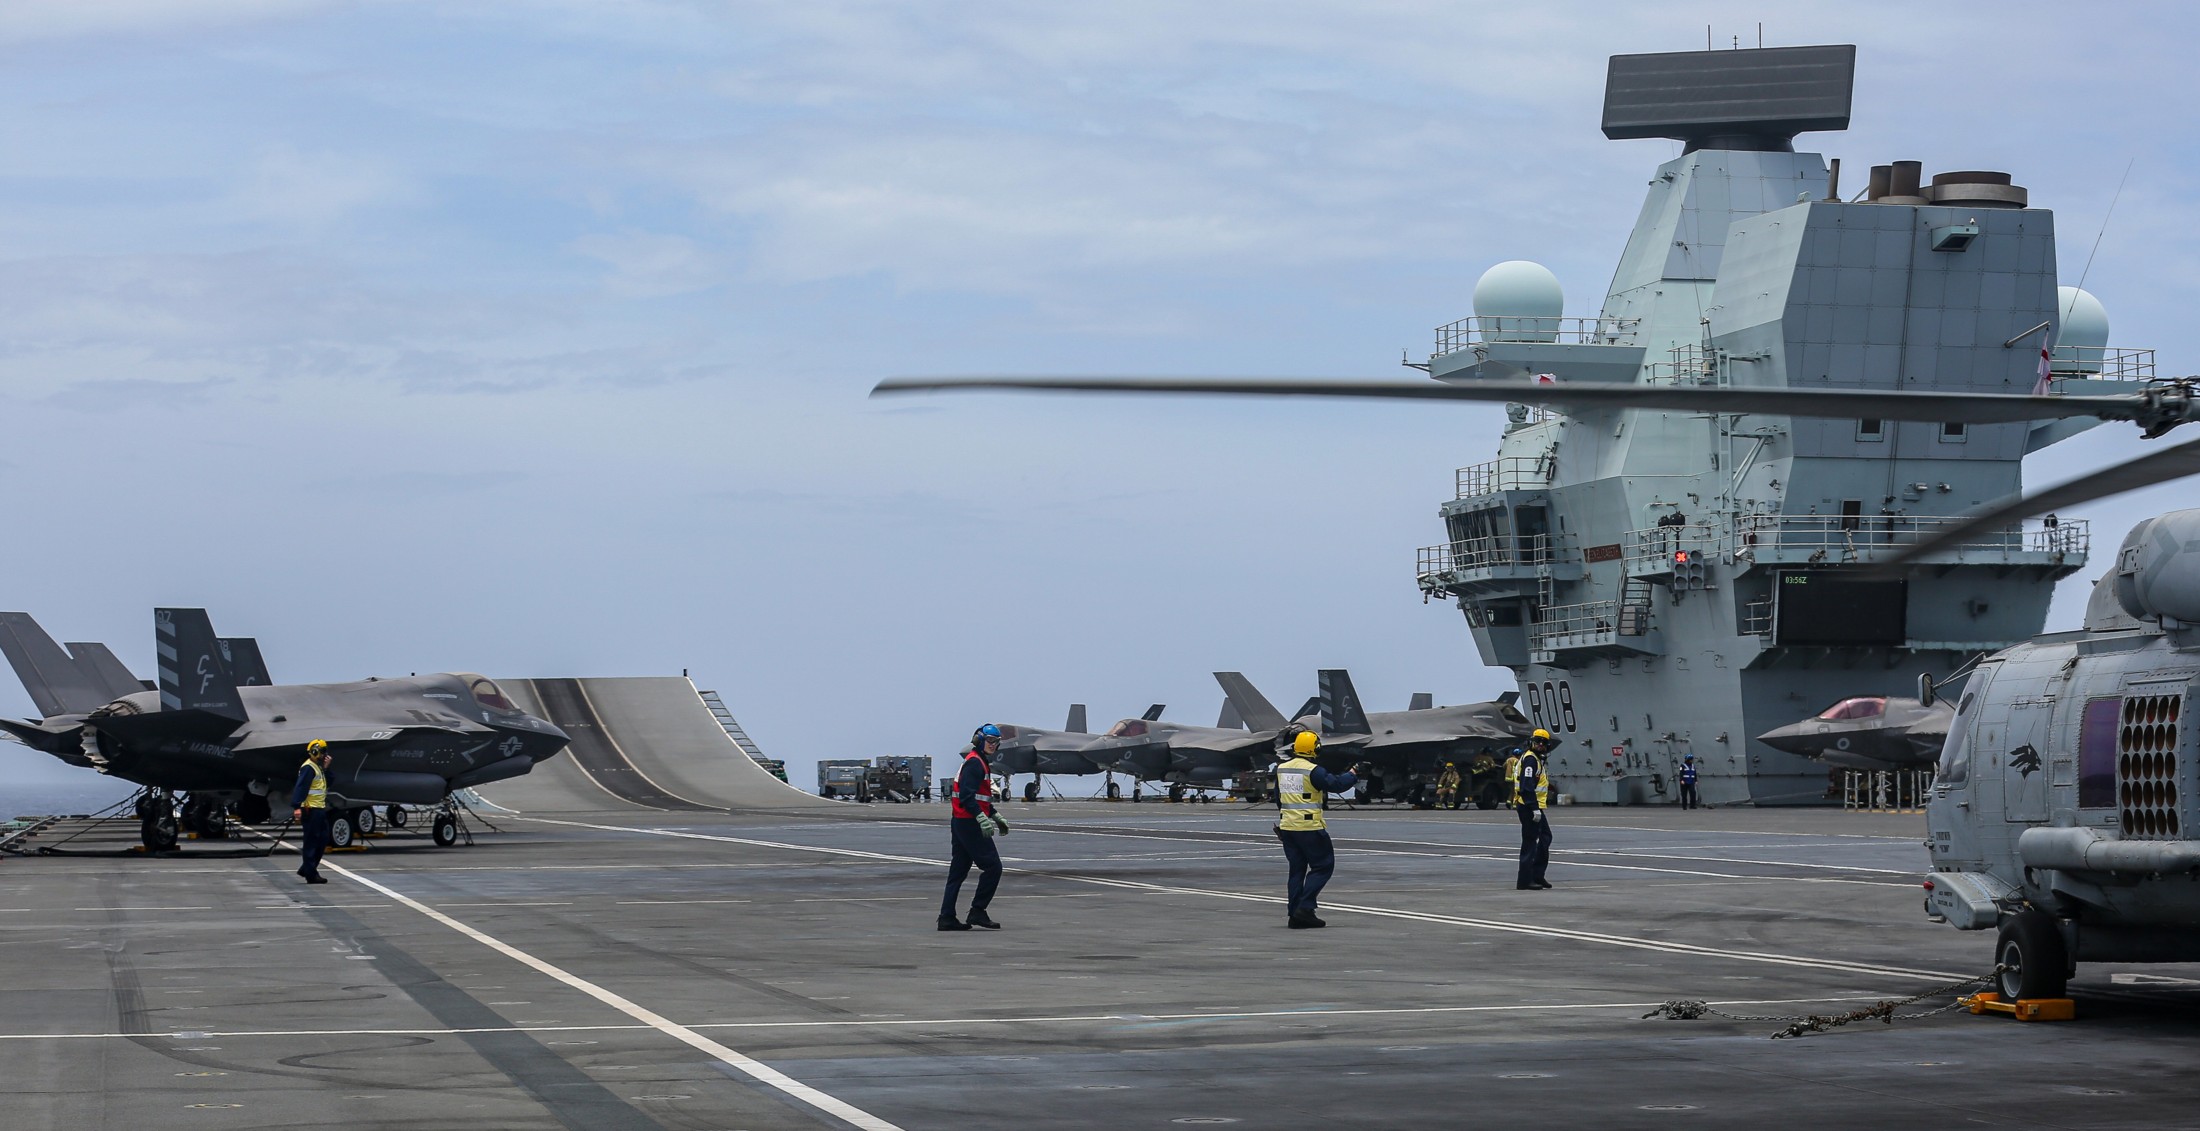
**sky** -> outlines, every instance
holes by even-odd
[[[866,400],[885,375],[1008,372],[1406,377],[1491,263],[1526,257],[1557,272],[1572,315],[1593,314],[1666,141],[1607,142],[1597,129],[1607,55],[1755,43],[1860,45],[1853,128],[1801,139],[1852,169],[1912,157],[1934,169],[2007,169],[2059,218],[2061,272],[2107,304],[2116,345],[2158,348],[2164,373],[2192,371],[2200,160],[2186,77],[2199,14],[2180,5],[1588,3],[791,3],[85,0],[0,9],[0,493],[14,503],[0,606],[31,611],[59,638],[103,640],[149,675],[153,606],[206,606],[224,634],[258,636],[279,682],[451,669],[528,676],[693,674],[805,785],[815,758],[952,753],[981,720],[1056,726],[1071,701],[1110,721],[1159,702],[1192,723],[1217,713],[1213,669],[1242,669],[1279,704],[1311,695],[1317,667],[1348,667],[1371,707],[1490,698],[1511,684],[1480,664],[1457,611],[1416,592],[1413,549],[1438,541],[1454,467],[1491,458],[1503,411],[1445,406],[979,397]],[[2129,454],[2132,431],[2104,427],[2028,460],[2027,483],[2050,483]],[[2168,486],[2064,514],[2094,521],[2097,566],[2130,523],[2183,502]],[[0,749],[0,789],[89,775],[13,746]],[[2083,579],[2060,589],[2050,628],[2080,620]],[[0,679],[0,713],[30,714],[20,689]]]

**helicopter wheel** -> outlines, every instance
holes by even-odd
[[[1996,988],[2003,1000],[2017,1000],[2061,997],[2066,991],[2069,969],[2068,954],[2054,919],[2039,910],[2025,910],[2002,921],[1997,934],[1996,959],[2001,968],[1996,977]]]
[[[408,819],[408,815],[402,806],[393,804],[388,806],[385,812],[385,821],[392,828],[402,828],[406,826]]]
[[[351,847],[357,836],[357,831],[349,812],[332,812],[329,817],[329,842],[332,847],[340,849]]]
[[[362,836],[374,834],[379,826],[378,815],[372,807],[362,807],[351,811],[351,819],[357,832]]]

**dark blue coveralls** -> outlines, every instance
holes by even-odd
[[[1335,865],[1333,841],[1326,828],[1298,831],[1278,827],[1275,831],[1287,857],[1287,914],[1295,915],[1302,910],[1311,914],[1317,910],[1319,894],[1333,876]],[[1308,776],[1309,783],[1324,795],[1347,792],[1358,784],[1358,777],[1350,772],[1333,772],[1316,765]]]
[[[1692,809],[1700,806],[1697,788],[1697,768],[1692,760],[1684,760],[1679,771],[1679,797],[1682,809]]]
[[[966,750],[951,802],[951,860],[939,918],[943,923],[957,918],[957,905],[960,889],[974,864],[982,871],[969,908],[974,913],[987,909],[1002,877],[1002,864],[996,847],[978,826],[977,815],[993,813],[989,770],[981,754]]]
[[[322,882],[317,868],[330,843],[330,828],[329,811],[326,807],[303,808],[301,828],[302,840],[301,853],[303,861],[297,873],[311,882]],[[314,769],[309,765],[302,765],[291,796],[293,810],[297,810],[304,806],[314,781]]]
[[[1515,783],[1515,809],[1521,823],[1522,839],[1516,883],[1516,887],[1523,890],[1547,888],[1551,886],[1545,878],[1549,860],[1551,833],[1538,793],[1543,771],[1542,756],[1531,749],[1521,752]]]

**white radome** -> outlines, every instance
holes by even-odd
[[[2104,351],[2109,341],[2110,326],[2105,307],[2094,295],[2077,287],[2059,286],[2057,301],[2057,329],[2053,354],[2055,371],[2090,374],[2099,372]]]
[[[1526,341],[1555,341],[1564,307],[1562,286],[1555,274],[1541,264],[1521,259],[1498,263],[1484,272],[1473,289],[1473,309],[1485,335],[1497,340]]]

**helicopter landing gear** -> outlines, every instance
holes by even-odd
[[[2052,917],[2036,909],[2026,909],[2003,919],[1997,932],[1996,959],[2000,969],[1996,976],[1996,991],[2006,1001],[2062,997],[2065,993],[2070,969],[2069,957],[2061,933]]]

